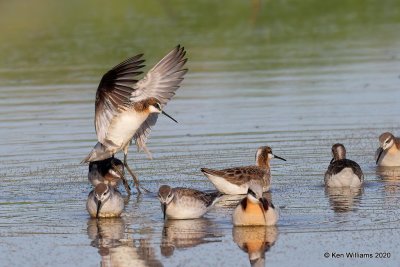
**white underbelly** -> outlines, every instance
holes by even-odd
[[[103,203],[100,209],[99,213],[99,217],[118,217],[122,213],[124,206],[123,198],[119,192],[115,191],[113,196]],[[97,212],[97,204],[95,200],[94,194],[91,191],[91,194],[88,199],[86,205],[88,211],[91,217],[95,217]]]
[[[225,194],[233,194],[231,195],[240,194],[247,194],[248,188],[249,187],[248,183],[245,183],[241,185],[237,185],[229,182],[225,179],[223,177],[215,176],[210,174],[206,174],[209,179],[219,191]]]
[[[362,182],[359,177],[355,174],[351,168],[344,168],[343,170],[336,174],[330,176],[326,178],[326,185],[329,187],[353,187],[360,186]]]
[[[386,153],[387,154],[383,154],[380,159],[378,165],[381,166],[387,166],[385,167],[394,166],[400,166],[400,153],[396,153],[392,154]]]
[[[208,209],[209,208],[204,205],[196,205],[196,204],[192,202],[193,203],[183,204],[179,204],[171,203],[167,206],[166,213],[168,218],[175,219],[193,219],[202,217],[207,211]]]
[[[121,148],[125,146],[132,138],[136,132],[147,118],[148,117],[146,113],[140,113],[133,111],[128,111],[122,113],[114,118],[111,122],[106,136],[106,140],[108,140],[112,142]]]

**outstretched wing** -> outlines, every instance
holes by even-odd
[[[153,67],[145,76],[145,77],[135,84],[134,89],[129,100],[134,103],[140,101],[150,98],[156,98],[162,106],[165,106],[170,99],[175,95],[175,92],[179,87],[184,78],[183,77],[187,72],[188,70],[183,68],[188,59],[183,57],[185,57],[186,51],[178,45],[177,47],[170,52]],[[146,146],[146,142],[152,126],[156,123],[159,114],[151,114],[141,126],[133,137],[139,150],[144,150],[151,158],[151,155]]]
[[[102,77],[96,93],[95,110],[95,127],[99,143],[104,143],[104,141],[108,128],[113,117],[119,112],[119,108],[125,104],[129,103],[129,99],[134,90],[134,86],[138,81],[135,77],[143,73],[140,69],[145,66],[141,64],[145,61],[141,58],[144,54],[139,54],[124,61],[110,70]]]
[[[187,61],[187,58],[184,58],[186,51],[178,45],[177,47],[170,52],[153,67],[140,81],[135,84],[134,89],[130,98],[131,102],[136,102],[147,99],[152,97],[157,99],[163,106],[175,95],[175,91],[179,88],[179,86],[182,81],[184,76],[188,70],[182,68]]]

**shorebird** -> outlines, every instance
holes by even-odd
[[[124,202],[122,196],[118,190],[113,187],[103,183],[99,183],[95,188],[95,189],[90,192],[87,200],[86,207],[91,217],[95,218],[104,217],[119,217],[123,210],[124,206]]]
[[[385,132],[379,136],[380,147],[377,149],[376,156],[376,164],[379,166],[400,166],[400,138],[395,137],[394,135],[388,132]]]
[[[213,205],[217,202],[221,195],[219,192],[211,193],[207,193],[192,189],[179,187],[173,188],[167,185],[162,185],[159,189],[158,193],[158,197],[161,203],[164,219],[165,221],[166,217],[173,219],[193,219],[202,217]]]
[[[341,144],[336,143],[332,147],[332,155],[333,157],[327,170],[325,174],[324,182],[326,186],[331,187],[354,187],[359,186],[363,183],[364,177],[363,173],[359,165],[355,162],[346,158],[346,151],[345,147]]]
[[[122,181],[128,194],[130,194],[130,187],[127,182],[124,176],[124,166],[122,162],[118,159],[114,157],[103,160],[90,162],[89,166],[88,179],[94,187],[100,183],[104,183],[116,188]]]
[[[279,216],[273,204],[264,197],[262,196],[263,192],[262,187],[258,184],[251,184],[248,190],[247,196],[243,199],[235,209],[232,218],[234,226],[251,226],[262,225],[267,226],[274,225],[277,223]]]
[[[98,141],[92,150],[82,163],[103,160],[111,157],[116,153],[122,150],[124,154],[124,165],[133,178],[136,188],[140,194],[139,181],[136,176],[127,164],[127,156],[130,143],[134,140],[139,150],[143,150],[151,157],[150,153],[146,146],[146,142],[150,133],[151,127],[155,125],[159,114],[162,113],[176,122],[177,121],[162,110],[167,103],[175,94],[175,92],[179,87],[187,70],[183,68],[187,60],[184,48],[178,45],[154,66],[139,82],[136,77],[142,73],[143,54],[139,54],[124,61],[113,68],[104,75],[101,80],[96,93],[95,110],[95,125]]]
[[[202,168],[201,171],[203,172],[219,191],[225,194],[247,194],[250,183],[258,182],[263,185],[263,191],[269,191],[271,183],[270,162],[271,158],[276,158],[285,161],[285,159],[275,155],[272,153],[272,149],[268,146],[264,146],[259,148],[258,149],[256,155],[256,165],[253,166],[237,167],[221,170],[217,170]]]

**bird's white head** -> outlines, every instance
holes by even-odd
[[[162,108],[163,108],[161,103],[156,100],[152,99],[149,99],[148,108],[150,113],[162,114],[166,116],[172,120],[177,123],[177,121],[171,116],[165,112],[164,112]]]

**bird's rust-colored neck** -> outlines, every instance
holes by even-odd
[[[259,155],[256,161],[256,165],[261,168],[269,169],[270,167],[270,160],[268,156],[268,154],[265,154],[263,153]]]
[[[157,99],[153,98],[149,98],[147,99],[133,103],[133,107],[136,112],[149,112],[149,106],[152,105],[156,105],[154,104],[158,103]]]
[[[256,165],[261,168],[269,169],[270,167],[270,159],[269,155],[272,154],[272,151],[270,147],[266,146],[265,147],[261,147],[257,150],[256,157]]]

